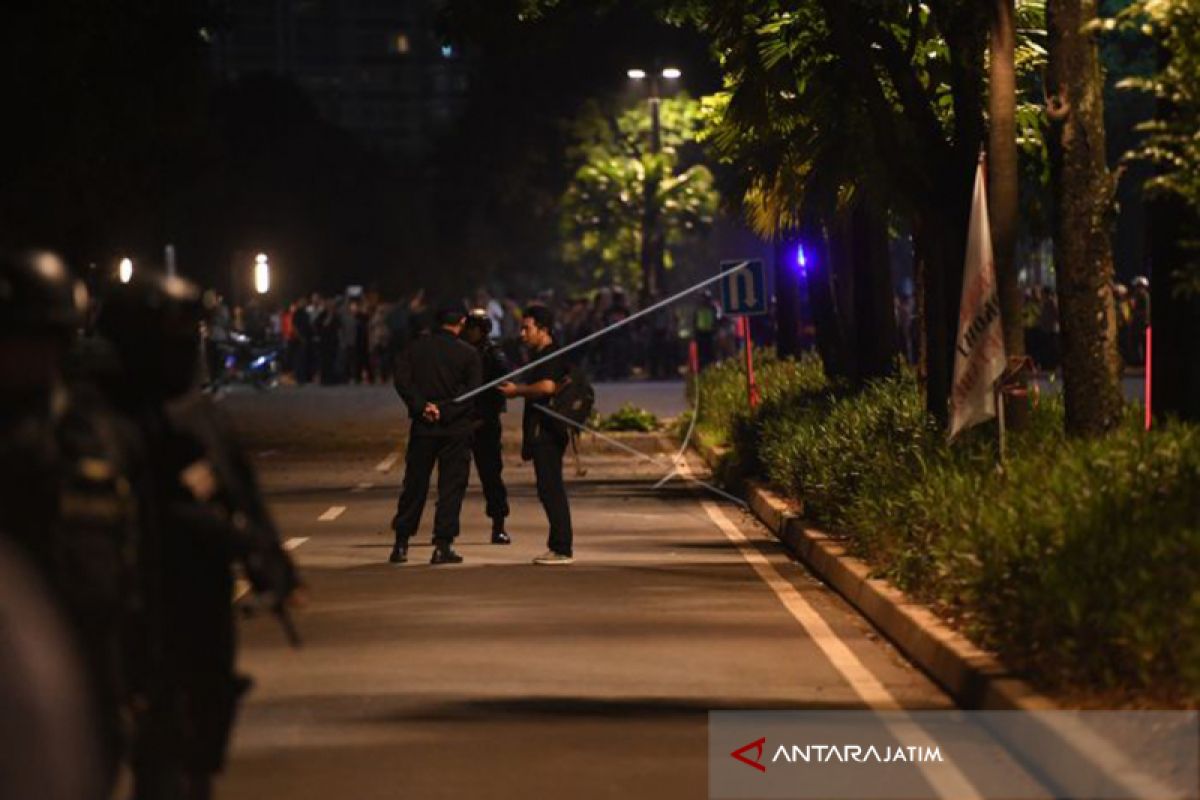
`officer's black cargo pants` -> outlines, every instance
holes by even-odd
[[[470,466],[470,434],[459,436],[411,436],[407,447],[405,472],[402,489],[392,526],[396,536],[396,543],[404,547],[419,526],[428,493],[431,474],[436,463],[438,470],[438,491],[434,527],[434,539],[437,544],[449,544],[458,536],[460,525],[460,512],[468,481]]]
[[[472,455],[486,501],[486,514],[493,522],[494,530],[502,530],[504,521],[509,514],[506,488],[502,476],[503,467],[502,450],[502,429],[500,420],[498,416],[484,416],[481,426],[475,431],[472,441]]]

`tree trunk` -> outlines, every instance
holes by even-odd
[[[843,208],[837,211],[829,228],[829,274],[832,286],[835,313],[832,322],[836,327],[838,340],[841,346],[841,366],[844,374],[857,384],[859,375],[856,309],[854,301],[856,277],[854,257],[854,246],[855,234],[852,209]]]
[[[961,239],[940,224],[923,221],[920,226],[925,238],[922,281],[922,327],[924,335],[924,350],[926,382],[926,408],[942,428],[948,425],[948,401],[952,380],[952,364],[951,349],[954,336],[948,329],[948,317],[952,312],[949,298],[955,294],[948,287],[954,273],[962,272],[962,256],[956,262],[950,255],[953,240]],[[943,227],[941,234],[936,235],[929,229]]]
[[[1174,272],[1185,267],[1189,257],[1195,257],[1180,244],[1191,232],[1200,229],[1200,221],[1182,199],[1172,194],[1154,198],[1149,205],[1150,217],[1152,271],[1151,280],[1151,322],[1153,339],[1148,368],[1152,369],[1152,410],[1157,425],[1172,417],[1200,423],[1200,357],[1196,350],[1200,337],[1200,295],[1186,295],[1176,291]]]
[[[802,239],[809,248],[809,256],[806,280],[818,351],[827,376],[831,379],[848,378],[850,374],[844,359],[845,350],[836,300],[832,289],[831,276],[832,250],[823,225],[811,220],[802,230]]]
[[[928,365],[926,291],[929,257],[928,237],[921,224],[919,218],[915,218],[912,225],[913,261],[914,285],[916,366],[919,385],[927,391],[929,369]],[[931,408],[926,397],[926,409]]]
[[[1050,0],[1047,5],[1049,45],[1047,114],[1057,125],[1052,141],[1052,175],[1057,210],[1055,251],[1061,331],[1064,392],[1067,430],[1073,435],[1097,436],[1119,424],[1121,404],[1120,365],[1116,339],[1116,318],[1112,292],[1113,264],[1110,231],[1114,180],[1107,169],[1101,76],[1095,41],[1083,28],[1096,19],[1096,0]]]
[[[800,280],[796,258],[797,242],[781,233],[774,242],[775,267],[776,321],[777,329],[776,344],[778,356],[782,358],[799,356],[799,294]]]
[[[848,243],[854,271],[853,292],[856,381],[860,383],[887,376],[893,371],[897,339],[895,308],[888,249],[887,213],[874,197],[862,197],[852,211],[851,228],[853,235]]]
[[[1018,196],[1018,173],[1015,119],[1015,55],[1014,0],[993,0],[990,31],[988,180],[991,232],[1006,355],[1010,358],[1024,356],[1023,304],[1014,255],[1017,234]],[[1008,427],[1021,428],[1028,421],[1025,402],[1015,402],[1005,410]]]

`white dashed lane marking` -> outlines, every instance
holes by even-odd
[[[283,544],[283,549],[289,552],[296,549],[308,541],[310,537],[294,537],[286,540]]]
[[[363,482],[358,484],[350,490],[353,493],[359,493],[367,491],[374,487],[375,484],[371,482]]]
[[[395,465],[402,454],[398,451],[397,451],[390,454],[385,458],[376,466],[376,470],[381,473],[388,473]]]
[[[335,520],[343,514],[346,510],[346,506],[332,506],[318,517],[318,521],[326,522]]]

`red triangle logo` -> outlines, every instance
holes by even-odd
[[[730,754],[733,758],[764,773],[766,772],[766,768],[761,762],[766,739],[763,737],[734,751]],[[749,750],[755,750],[753,761],[745,755]]]

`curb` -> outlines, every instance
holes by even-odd
[[[912,600],[885,580],[870,577],[870,565],[850,555],[832,536],[807,526],[783,498],[753,481],[747,485],[746,497],[756,517],[798,558],[805,563],[816,576],[840,594],[900,650],[909,659],[941,686],[963,709],[1041,711],[1060,709],[1056,702],[1017,677],[994,654],[979,648],[936,616],[929,608]],[[724,452],[699,442],[693,446],[710,468],[714,468]]]

